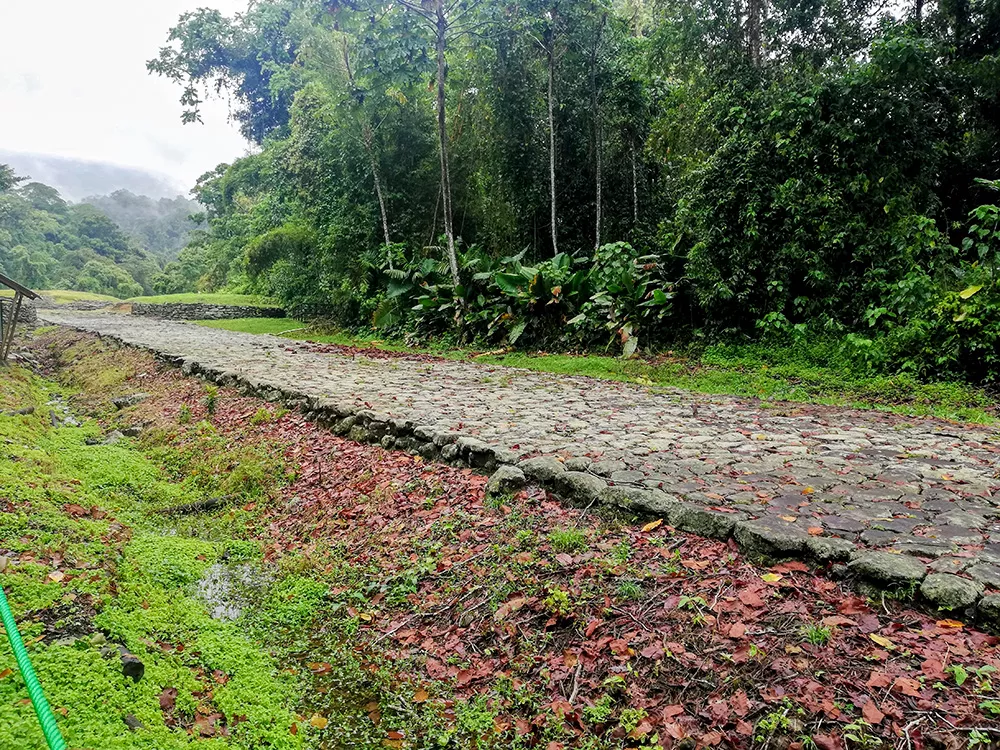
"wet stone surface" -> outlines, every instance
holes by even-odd
[[[347,415],[342,426],[381,443],[483,468],[539,456],[558,459],[521,466],[528,479],[571,485],[592,496],[606,485],[659,490],[692,505],[761,522],[771,536],[784,539],[835,538],[885,553],[906,553],[927,559],[950,558],[965,561],[942,570],[976,580],[991,588],[1000,585],[1000,431],[872,411],[794,404],[764,405],[752,401],[458,362],[401,356],[348,356],[323,352],[314,344],[123,315],[42,311],[41,317],[154,350],[199,369],[228,372],[274,398],[308,397],[386,416],[362,423]],[[753,526],[744,534],[758,542],[768,535]],[[404,422],[414,437],[401,437]]]

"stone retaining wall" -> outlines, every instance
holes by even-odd
[[[33,325],[37,324],[38,319],[35,305],[33,301],[27,299],[23,299],[18,316],[18,322]],[[13,299],[9,298],[0,299],[0,306],[2,306],[4,324],[8,321],[11,314]]]
[[[43,296],[34,302],[37,308],[42,309],[66,309],[80,311],[94,311],[105,308],[115,302],[96,300],[79,300],[63,303],[58,303],[52,299]]]
[[[267,307],[223,305],[204,303],[171,303],[163,304],[131,303],[131,315],[151,317],[170,320],[219,320],[245,318],[283,318],[287,315],[283,309]]]

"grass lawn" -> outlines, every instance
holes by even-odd
[[[126,302],[155,304],[182,303],[186,304],[195,303],[200,303],[222,305],[246,305],[251,306],[276,304],[271,300],[262,296],[224,293],[183,293],[179,294],[144,296],[136,297],[126,300]]]
[[[44,297],[50,299],[58,304],[80,301],[96,301],[119,302],[120,300],[116,297],[88,292],[72,290],[34,290]],[[0,296],[10,297],[15,293],[11,290],[0,291]]]
[[[389,351],[432,353],[448,359],[465,360],[551,373],[583,376],[655,386],[674,387],[707,394],[761,398],[766,403],[788,401],[886,410],[913,416],[934,416],[961,421],[995,425],[1000,419],[1000,401],[986,390],[961,383],[946,382],[924,383],[909,375],[875,375],[853,371],[826,345],[797,349],[755,345],[710,347],[697,356],[666,355],[628,360],[613,356],[513,352],[493,353],[433,345],[420,349],[403,343],[339,332],[327,332],[311,329],[307,323],[290,319],[240,319],[219,321],[199,321],[199,325],[258,334],[282,334],[287,338],[348,346],[373,347]]]

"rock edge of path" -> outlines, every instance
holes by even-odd
[[[77,328],[125,347],[147,350],[160,362],[180,368],[184,375],[199,377],[215,384],[301,411],[311,420],[347,439],[420,455],[427,460],[467,467],[490,477],[486,493],[499,497],[529,484],[543,488],[568,503],[587,508],[598,504],[659,520],[679,530],[704,537],[727,541],[732,539],[742,554],[765,564],[798,558],[826,568],[832,576],[852,582],[863,592],[907,599],[945,618],[973,622],[990,631],[1000,633],[1000,596],[986,587],[1000,588],[1000,558],[971,566],[968,572],[972,579],[942,571],[914,555],[867,548],[844,538],[808,534],[765,518],[754,519],[736,509],[693,504],[663,490],[616,485],[578,465],[548,455],[520,460],[516,453],[456,431],[445,430],[338,401],[313,397],[292,387],[257,382],[244,374],[207,366],[195,360],[131,342],[115,335]],[[60,322],[64,327],[78,327]]]

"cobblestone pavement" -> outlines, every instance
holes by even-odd
[[[326,353],[307,343],[123,315],[39,311],[46,319],[113,337],[211,368],[240,374],[259,388],[271,387],[368,409],[445,433],[460,433],[501,449],[506,460],[536,456],[556,456],[580,485],[598,476],[613,486],[656,488],[719,515],[758,521],[759,526],[793,538],[793,547],[811,539],[840,538],[866,548],[885,548],[933,559],[931,571],[956,573],[992,588],[1000,588],[1000,433],[996,429],[905,417],[879,412],[785,403],[766,405],[752,401],[450,361],[423,361],[418,358],[368,358]],[[545,461],[533,467],[535,476],[545,478]]]

